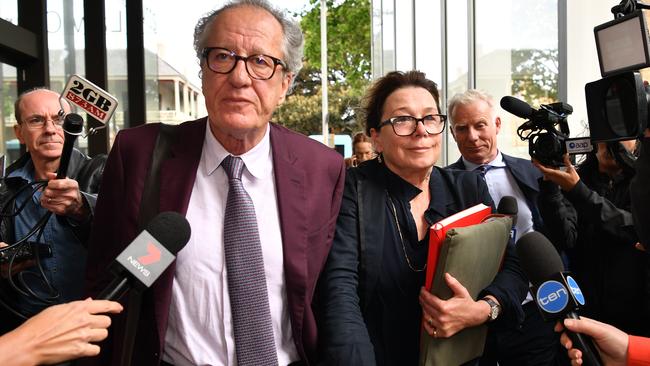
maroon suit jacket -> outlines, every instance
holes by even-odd
[[[285,277],[289,310],[294,341],[303,361],[314,360],[317,342],[317,328],[311,305],[317,280],[329,253],[342,195],[345,168],[342,157],[331,148],[270,122],[270,135],[284,255]],[[111,278],[107,268],[115,258],[139,233],[137,223],[143,187],[151,161],[151,156],[160,124],[149,124],[119,132],[117,136],[107,162],[98,199],[88,255],[87,274],[87,287],[90,296],[100,293]],[[207,119],[184,122],[178,129],[178,138],[171,148],[171,157],[161,164],[160,211],[174,211],[186,214],[202,150]],[[145,293],[134,350],[133,365],[159,365],[167,324],[174,268],[173,263]],[[124,313],[115,319],[109,331],[111,337],[102,344],[101,356],[85,360],[87,364],[110,365],[118,363],[114,358],[120,353],[124,317]]]

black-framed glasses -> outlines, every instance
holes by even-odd
[[[44,127],[48,120],[52,121],[55,127],[62,128],[64,121],[64,117],[63,113],[59,113],[59,114],[51,116],[35,115],[23,119],[23,123],[25,123],[28,128],[33,129],[40,129]]]
[[[447,116],[442,114],[430,114],[432,115],[427,115],[421,118],[417,118],[412,116],[399,116],[393,117],[380,123],[379,128],[380,128],[388,124],[392,125],[393,130],[397,136],[410,136],[416,131],[418,123],[422,122],[427,133],[434,135],[442,133],[444,129],[447,118]]]
[[[208,47],[203,49],[202,56],[206,61],[208,68],[215,73],[226,74],[230,73],[235,68],[238,61],[240,60],[244,61],[247,72],[252,78],[259,80],[267,80],[273,77],[277,66],[280,65],[286,70],[287,66],[283,61],[272,56],[262,54],[252,55],[246,57],[238,55],[234,52],[225,48],[219,47]]]

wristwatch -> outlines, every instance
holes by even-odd
[[[489,297],[485,297],[480,300],[482,300],[486,302],[490,305],[490,312],[488,316],[488,322],[491,322],[497,319],[501,311],[501,306],[496,302],[490,298]]]

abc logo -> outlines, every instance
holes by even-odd
[[[585,305],[585,299],[583,294],[577,283],[571,276],[567,276],[567,283],[572,294],[576,301],[581,305]]]
[[[536,299],[539,306],[542,310],[548,313],[558,313],[565,309],[568,303],[569,295],[565,287],[559,281],[546,281],[537,289]]]

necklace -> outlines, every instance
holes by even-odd
[[[408,266],[412,271],[417,272],[421,272],[425,270],[427,265],[426,266],[426,262],[422,268],[415,268],[412,264],[410,259],[406,251],[403,236],[399,222],[396,211],[396,208],[392,198],[388,192],[386,192],[388,196],[391,205],[393,217],[395,221],[402,247],[404,256],[406,260]]]

